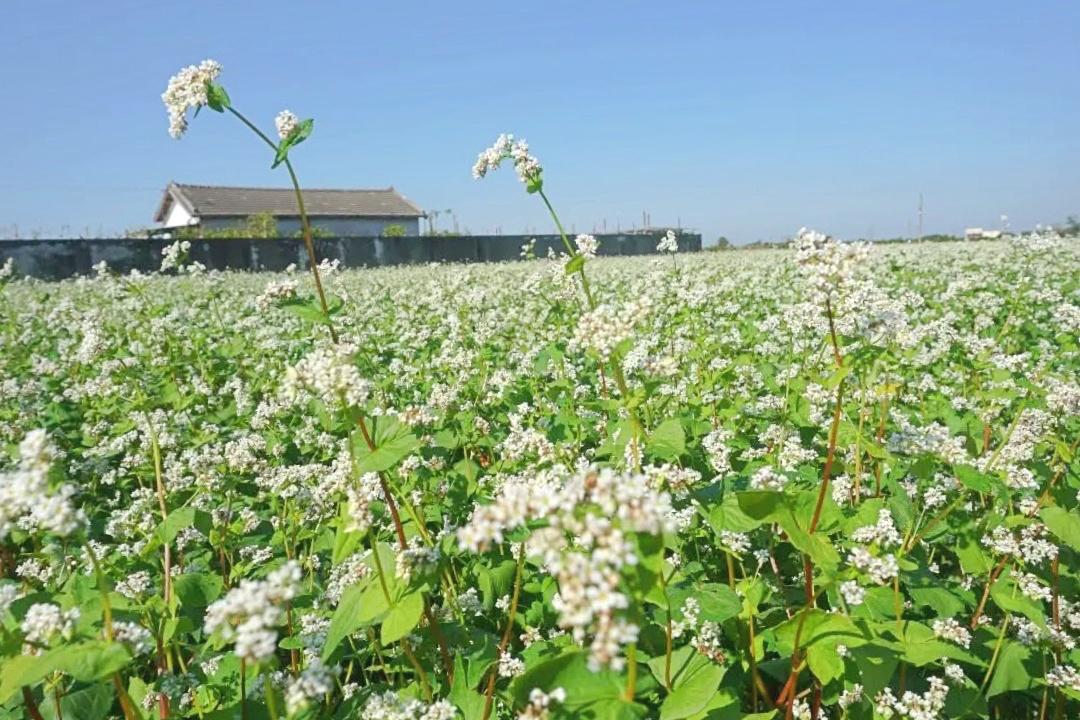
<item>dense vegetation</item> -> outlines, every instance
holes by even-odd
[[[2,656],[0,695],[5,715],[55,718],[283,716],[388,717],[643,717],[682,718],[794,717],[1073,717],[1080,710],[1078,569],[1080,547],[1077,352],[1080,313],[1079,254],[1051,237],[1019,242],[862,248],[803,233],[799,250],[588,261],[595,310],[586,310],[565,258],[495,266],[450,266],[322,273],[339,342],[333,343],[304,277],[187,272],[179,255],[166,261],[180,276],[110,276],[57,283],[12,281],[3,290],[1,439],[8,450],[0,488]]]

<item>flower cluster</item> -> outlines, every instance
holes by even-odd
[[[300,121],[298,117],[290,111],[286,109],[278,113],[275,119],[275,124],[278,135],[281,140],[285,140],[292,136],[299,128]]]
[[[524,183],[537,182],[542,172],[542,167],[539,161],[529,153],[529,146],[523,139],[515,140],[513,134],[501,134],[493,145],[480,153],[472,171],[473,177],[477,179],[484,178],[489,171],[496,170],[504,160],[511,159],[519,178]]]
[[[77,490],[73,484],[64,484],[54,489],[50,488],[48,477],[54,456],[54,451],[44,430],[37,429],[28,433],[19,445],[20,464],[13,470],[0,472],[0,542],[16,528],[31,533],[47,532],[60,536],[68,536],[82,528],[86,522],[86,515],[72,503]]]
[[[169,134],[178,140],[188,128],[187,111],[195,110],[207,104],[210,83],[214,82],[221,73],[222,66],[214,60],[208,59],[197,65],[188,66],[182,69],[170,79],[162,98],[169,115]]]
[[[265,661],[273,656],[277,646],[277,627],[284,623],[286,616],[284,605],[298,594],[301,574],[300,566],[293,561],[271,572],[264,581],[243,580],[223,598],[216,601],[207,608],[204,624],[207,634],[218,633],[223,640],[235,643],[235,651],[238,656],[252,662]]]

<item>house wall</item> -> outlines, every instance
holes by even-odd
[[[189,225],[192,218],[191,214],[178,202],[173,202],[162,226],[171,228],[176,227],[184,227]]]
[[[351,217],[316,217],[311,219],[313,228],[325,230],[325,234],[346,237],[366,237],[382,235],[385,228],[390,225],[402,225],[405,229],[406,235],[415,236],[420,234],[420,218],[380,217],[361,218]],[[202,226],[207,229],[226,229],[244,225],[246,217],[234,216],[206,218],[201,222]],[[290,237],[300,231],[301,225],[299,217],[277,217],[278,232],[283,236]]]

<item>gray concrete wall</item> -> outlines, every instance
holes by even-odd
[[[344,237],[315,239],[316,257],[340,260],[347,267],[378,266],[435,262],[499,262],[519,259],[521,246],[535,237],[535,255],[545,257],[549,247],[558,252],[565,249],[558,235],[519,236],[495,236],[427,237]],[[174,241],[157,239],[62,239],[58,240],[0,240],[0,265],[12,257],[16,275],[52,279],[91,274],[94,264],[105,261],[113,272],[126,273],[134,269],[144,272],[159,270],[163,250]],[[216,270],[279,271],[294,263],[301,268],[307,267],[307,255],[302,241],[294,238],[273,239],[230,239],[192,240],[189,258]],[[598,234],[601,255],[638,255],[655,253],[660,234]],[[681,252],[701,251],[701,235],[688,233],[678,237]]]

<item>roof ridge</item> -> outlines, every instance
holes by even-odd
[[[228,190],[262,190],[294,192],[294,187],[248,186],[222,185],[214,185],[173,182],[172,184],[179,188],[192,188]],[[318,191],[324,192],[398,192],[393,186],[376,188],[325,188],[301,187],[304,192]]]

